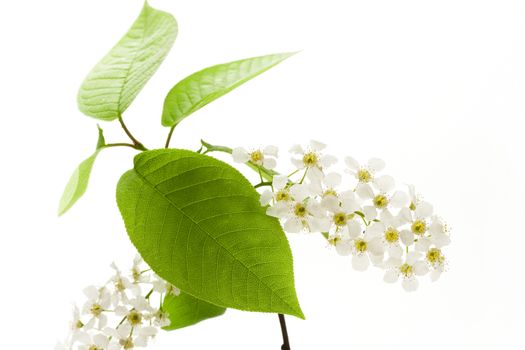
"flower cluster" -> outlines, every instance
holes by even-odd
[[[115,263],[111,265],[115,273],[102,287],[88,286],[83,291],[87,299],[81,308],[74,306],[72,320],[70,324],[70,331],[64,342],[57,345],[56,350],[109,350],[132,349],[136,347],[145,347],[151,339],[155,337],[159,328],[168,326],[170,322],[167,314],[159,307],[155,307],[152,305],[162,305],[163,296],[171,293],[177,295],[181,292],[175,287],[160,278],[144,265],[140,257],[135,257],[131,271],[125,274],[119,270]]]
[[[261,204],[267,207],[267,214],[281,220],[284,230],[291,233],[302,232],[321,232],[340,255],[351,256],[352,267],[359,271],[365,271],[371,264],[384,270],[384,281],[393,283],[401,279],[403,288],[408,291],[415,291],[418,286],[417,276],[429,275],[434,282],[445,269],[447,261],[441,249],[450,243],[448,227],[441,218],[434,214],[432,205],[421,198],[412,185],[404,189],[396,189],[395,179],[381,172],[385,167],[384,161],[373,157],[363,164],[351,157],[344,158],[346,176],[327,170],[338,161],[335,157],[324,153],[325,145],[312,140],[306,149],[297,144],[290,149],[292,163],[297,169],[288,175],[276,175],[268,182],[261,182],[259,189],[266,185],[270,188],[262,192],[260,198]],[[272,145],[261,150],[245,151],[240,148],[233,150],[234,162],[249,162],[264,168],[267,156],[271,154],[271,169],[276,167],[277,149]],[[263,150],[272,149],[271,153]]]

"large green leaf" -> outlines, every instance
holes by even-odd
[[[166,295],[162,307],[165,312],[167,312],[170,320],[170,325],[162,328],[166,330],[174,330],[193,325],[204,320],[222,315],[226,310],[225,308],[214,305],[193,297],[185,293],[181,292],[181,294],[177,296],[170,294]]]
[[[244,83],[278,64],[295,53],[282,53],[251,58],[218,65],[206,68],[187,77],[175,85],[168,94],[165,99],[161,125],[170,127],[173,126],[192,113]]]
[[[83,196],[87,188],[94,162],[99,153],[106,145],[102,129],[98,126],[98,137],[96,151],[89,157],[79,164],[71,176],[64,190],[60,200],[58,212],[59,216],[63,215],[66,212]]]
[[[117,189],[117,202],[125,223],[128,234],[143,258],[156,273],[185,292],[197,298],[216,305],[244,310],[283,313],[303,317],[295,292],[291,250],[285,235],[277,219],[267,216],[264,208],[260,206],[257,193],[251,185],[237,170],[217,159],[186,150],[165,149],[141,153],[135,157],[135,167],[121,177]]]
[[[92,70],[86,78],[81,87],[78,94],[78,101],[79,109],[86,115],[99,119],[109,121],[118,118],[129,106],[140,91],[162,62],[172,46],[177,34],[177,24],[173,16],[165,12],[154,9],[145,2],[142,11],[127,33],[122,38],[110,51]]]

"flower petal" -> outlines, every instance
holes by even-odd
[[[346,256],[350,255],[352,251],[353,245],[352,241],[349,239],[340,239],[335,245],[336,250],[338,254],[342,256]]]
[[[301,155],[305,153],[304,149],[298,144],[295,145],[294,145],[290,148],[289,152],[293,154],[297,154]]]
[[[334,188],[340,185],[342,180],[342,176],[338,173],[332,172],[327,174],[326,174],[323,180],[323,182],[326,186],[330,188]]]
[[[260,195],[260,199],[259,200],[261,205],[264,206],[268,205],[272,199],[273,197],[273,192],[269,191],[271,190],[266,190]]]
[[[417,279],[415,278],[406,278],[408,279],[403,279],[402,284],[403,287],[405,291],[410,292],[417,290],[419,283]]]
[[[368,266],[370,265],[370,261],[367,254],[357,254],[352,257],[352,266],[355,270],[359,271],[363,271],[367,270]]]
[[[375,179],[375,183],[380,192],[386,193],[392,191],[395,187],[395,181],[393,177],[389,175],[384,175]]]
[[[326,144],[323,143],[315,140],[311,140],[310,142],[310,146],[311,150],[316,151],[320,151],[326,148]]]
[[[426,202],[422,202],[418,204],[415,211],[417,217],[420,218],[424,218],[429,217],[432,215],[433,211],[433,207],[430,203]]]
[[[238,163],[247,163],[250,158],[249,154],[245,149],[241,147],[237,147],[232,150],[232,156],[234,161]]]
[[[401,208],[406,206],[409,205],[409,201],[410,201],[409,197],[407,193],[402,191],[396,191],[390,200],[390,204],[395,208]]]
[[[265,157],[263,160],[263,166],[268,169],[274,169],[277,165],[276,159],[274,158]]]
[[[397,282],[398,278],[399,278],[399,274],[396,270],[392,269],[385,271],[385,273],[383,279],[386,283],[393,283]]]
[[[275,175],[273,178],[272,184],[275,190],[278,190],[276,191],[283,189],[286,185],[288,181],[288,177],[284,175]]]
[[[277,146],[269,145],[263,148],[263,154],[268,155],[275,157],[279,156],[278,155],[278,148]]]
[[[367,163],[368,168],[373,171],[375,172],[383,170],[385,166],[385,162],[381,159],[377,158],[371,158]]]
[[[360,165],[358,161],[353,158],[348,156],[349,157],[345,157],[344,161],[349,169],[355,171],[355,172],[359,170],[360,169]]]

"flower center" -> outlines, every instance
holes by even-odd
[[[444,261],[444,257],[441,253],[440,249],[436,248],[432,248],[428,250],[426,257],[428,262],[429,262],[434,265],[437,264],[442,264]]]
[[[318,159],[318,157],[316,153],[314,152],[308,152],[304,154],[303,158],[303,162],[306,167],[311,167],[317,165]]]
[[[367,242],[361,239],[359,239],[355,241],[355,247],[358,253],[364,253],[367,249]]]
[[[117,291],[122,292],[126,289],[125,288],[122,278],[118,278],[115,282],[115,284],[114,284]]]
[[[357,175],[358,180],[363,183],[367,183],[371,181],[372,177],[371,173],[366,169],[363,168],[358,170]]]
[[[397,229],[390,227],[385,232],[385,236],[384,234],[385,240],[389,243],[394,243],[398,242],[399,238],[399,232]]]
[[[276,200],[279,201],[286,201],[290,200],[290,195],[288,191],[286,190],[281,190],[277,192],[276,196]]]
[[[75,325],[75,326],[77,329],[81,329],[84,325],[80,320],[78,320]]]
[[[388,200],[386,196],[382,195],[378,195],[374,197],[373,202],[376,207],[380,209],[385,208],[388,204]]]
[[[126,350],[133,349],[134,347],[134,345],[131,338],[126,338],[128,339],[121,339],[119,342],[122,347]]]
[[[328,243],[333,246],[336,246],[337,244],[341,239],[339,236],[333,236],[328,239]]]
[[[416,204],[415,206],[414,202],[411,202],[409,208],[410,210],[415,211],[416,209]]]
[[[306,216],[307,212],[305,205],[302,203],[297,203],[295,206],[294,210],[294,214],[298,217],[302,217]]]
[[[323,197],[330,196],[330,195],[333,196],[337,197],[337,192],[333,189],[328,189],[323,193]]]
[[[422,235],[425,233],[426,229],[426,223],[422,220],[417,220],[412,224],[411,229],[413,233],[418,235]]]
[[[335,215],[334,213],[333,219],[334,223],[338,226],[342,226],[346,225],[347,221],[347,217],[345,213],[336,213]]]
[[[264,157],[262,151],[258,150],[256,150],[250,153],[250,161],[258,165],[261,165]]]
[[[127,319],[131,325],[135,326],[141,324],[142,320],[142,315],[138,312],[136,310],[131,310],[127,316]]]
[[[95,316],[99,316],[103,311],[103,309],[101,305],[94,303],[91,307],[90,312]]]
[[[90,350],[101,350],[101,349],[94,345],[92,345],[87,349]]]
[[[137,270],[139,269],[134,267],[132,270],[132,275],[134,282],[139,282],[141,274],[139,270]]]
[[[406,277],[411,277],[413,273],[413,267],[410,265],[406,263],[400,266],[400,270],[401,274],[405,276]]]

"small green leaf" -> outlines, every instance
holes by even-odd
[[[226,310],[226,309],[203,301],[194,297],[182,292],[177,296],[170,294],[166,295],[162,307],[163,310],[168,313],[170,321],[170,325],[162,328],[165,330],[174,330],[193,325],[204,320],[222,315]]]
[[[103,129],[98,125],[97,124],[98,132],[98,138],[96,148],[97,150],[102,148],[106,146],[106,143],[105,138],[103,133]]]
[[[60,216],[70,209],[85,192],[87,188],[92,168],[95,160],[100,150],[100,149],[81,163],[75,170],[71,176],[65,188],[59,203],[58,215]]]
[[[218,65],[206,68],[187,77],[175,85],[168,94],[165,99],[162,120],[162,126],[172,127],[192,113],[244,83],[278,64],[295,53],[282,53],[251,58]]]
[[[287,239],[278,220],[266,215],[265,210],[260,204],[258,194],[244,176],[231,166],[214,158],[186,150],[164,149],[140,153],[134,159],[134,168],[122,176],[117,187],[117,202],[130,238],[148,265],[161,277],[194,297],[218,306],[243,310],[282,313],[303,317],[297,298],[294,285],[293,262]]]
[[[78,94],[78,107],[84,114],[101,120],[110,121],[118,118],[129,106],[140,91],[155,72],[171,48],[177,35],[177,24],[173,16],[165,12],[154,9],[145,2],[142,11],[127,33],[122,38],[110,51],[92,70],[86,78],[81,87]]]

